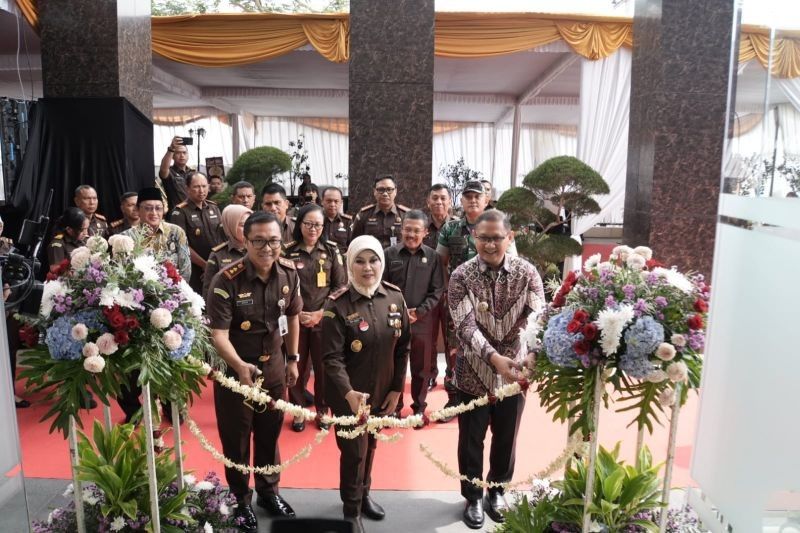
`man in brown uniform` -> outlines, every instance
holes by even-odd
[[[287,243],[293,240],[294,222],[286,215],[290,205],[284,188],[279,183],[269,183],[264,188],[262,192],[262,208],[263,212],[268,212],[275,215],[281,228],[281,237],[283,242]]]
[[[109,234],[114,235],[119,234],[139,224],[140,220],[137,206],[138,192],[125,192],[120,199],[120,208],[123,215],[121,219],[114,221],[109,224]]]
[[[415,415],[424,412],[429,381],[431,377],[432,360],[436,357],[435,335],[438,323],[433,311],[438,309],[444,290],[444,277],[438,255],[434,249],[422,244],[428,222],[425,214],[418,210],[409,210],[403,220],[401,242],[385,250],[386,266],[383,277],[387,281],[396,285],[401,289],[407,305],[411,326],[411,352],[410,356],[412,409]],[[401,394],[396,411],[398,415],[403,406],[403,400]]]
[[[98,199],[96,190],[92,187],[88,185],[81,185],[76,188],[74,198],[74,202],[77,207],[81,209],[89,220],[88,236],[98,235],[104,238],[108,238],[109,234],[108,229],[108,224],[105,217],[97,212],[98,204]]]
[[[324,189],[322,195],[322,205],[324,213],[324,221],[323,238],[336,245],[342,255],[346,255],[347,247],[351,239],[351,230],[352,218],[351,216],[341,212],[343,201],[343,197],[341,189],[332,186]]]
[[[351,239],[363,235],[370,235],[376,238],[384,248],[398,244],[400,237],[400,230],[403,214],[410,209],[402,205],[395,204],[397,189],[394,177],[390,175],[383,175],[375,178],[373,192],[376,202],[363,207],[356,215],[351,229]]]
[[[179,203],[187,199],[187,192],[185,179],[187,174],[193,170],[187,165],[188,159],[188,150],[183,144],[182,137],[176,135],[162,158],[159,171],[159,178],[161,179],[162,185],[167,195],[167,200],[170,208],[174,208]]]
[[[208,195],[208,181],[204,174],[197,172],[187,174],[186,180],[188,197],[186,201],[178,204],[170,215],[170,222],[180,227],[185,231],[189,244],[192,267],[192,272],[189,284],[198,294],[202,294],[203,284],[202,277],[206,267],[206,262],[213,248],[226,240],[221,226],[220,211],[215,203],[206,199]]]
[[[254,210],[255,198],[255,189],[253,185],[246,181],[239,181],[233,185],[231,199],[230,203],[233,204],[243,205],[249,209]]]
[[[244,230],[247,254],[243,259],[214,275],[207,297],[207,310],[214,346],[227,365],[227,375],[251,386],[259,374],[263,379],[263,387],[273,399],[284,398],[286,386],[293,386],[297,378],[299,315],[302,305],[297,274],[293,262],[280,257],[281,243],[279,225],[273,214],[257,213],[247,219]],[[253,460],[255,467],[280,463],[278,440],[283,422],[283,413],[276,410],[252,408],[244,404],[241,396],[215,383],[215,407],[219,434],[225,456],[240,464],[250,464],[250,435],[253,435]],[[254,533],[258,531],[257,521],[251,506],[252,491],[249,487],[249,476],[231,468],[225,468],[226,480],[239,505],[236,512],[245,522],[241,530]],[[255,488],[258,495],[257,504],[274,516],[292,517],[296,514],[278,492],[279,474],[267,476],[255,474]],[[285,361],[281,351],[282,336],[288,354]]]

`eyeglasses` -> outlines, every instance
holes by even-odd
[[[305,221],[301,224],[305,227],[310,230],[320,230],[323,228],[323,224],[317,223],[305,222]]]
[[[374,190],[380,194],[389,194],[393,193],[396,189],[397,188],[391,187],[378,187]]]
[[[401,232],[404,234],[411,235],[415,235],[413,236],[424,234],[425,230],[414,229],[402,228]]]
[[[491,243],[497,245],[504,241],[507,237],[507,234],[502,236],[492,236],[476,235],[475,238],[483,244],[489,244]]]
[[[252,239],[254,240],[247,239],[253,247],[259,250],[263,249],[267,244],[273,250],[281,248],[282,240],[280,239],[272,239],[268,240],[264,239]]]
[[[141,206],[141,209],[146,212],[162,212],[163,210],[163,206],[159,205],[148,205],[144,206]]]

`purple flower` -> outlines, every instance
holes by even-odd
[[[87,301],[88,305],[92,306],[98,303],[100,298],[100,294],[102,290],[100,287],[93,289],[88,289],[84,288],[82,292]]]
[[[647,302],[643,299],[639,298],[634,304],[633,309],[634,309],[634,313],[636,317],[640,317],[647,309]]]
[[[645,277],[645,282],[650,285],[654,285],[659,283],[660,277],[657,273],[649,272]]]
[[[171,312],[178,308],[179,307],[179,303],[174,300],[170,299],[163,301],[160,305],[160,307],[165,309]]]
[[[133,297],[135,303],[140,304],[144,299],[144,295],[142,290],[140,289],[132,289],[131,293]]]
[[[587,295],[592,299],[597,299],[599,296],[599,289],[595,287],[589,287],[587,291]]]
[[[626,300],[633,300],[633,299],[635,295],[635,286],[631,284],[627,284],[622,287],[622,290]]]
[[[701,351],[704,347],[704,332],[701,330],[692,330],[688,336],[688,344],[690,348],[696,351]]]
[[[617,302],[613,295],[610,294],[606,297],[605,302],[605,306],[609,308],[613,308],[617,306]]]
[[[657,296],[654,300],[655,303],[657,307],[663,308],[667,306],[668,302],[666,298],[662,296]]]

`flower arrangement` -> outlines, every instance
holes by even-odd
[[[81,463],[78,467],[80,480],[85,482],[81,495],[87,531],[110,532],[138,532],[153,531],[149,513],[149,496],[145,463],[147,443],[142,430],[136,432],[131,424],[118,425],[107,432],[98,422],[94,422],[93,442],[81,432],[78,447]],[[159,501],[162,531],[186,531],[196,533],[215,531],[237,531],[237,520],[234,516],[236,498],[222,487],[219,478],[212,472],[199,482],[191,473],[183,476],[183,488],[179,489],[177,468],[170,455],[170,448],[155,456],[159,482]],[[33,522],[32,529],[34,533],[70,533],[77,530],[77,520],[72,483],[63,495],[72,499],[66,506],[53,510],[46,521]]]
[[[202,370],[185,359],[188,354],[204,355],[209,347],[208,332],[202,317],[204,302],[181,277],[174,265],[160,258],[129,237],[116,234],[107,241],[99,236],[90,237],[85,246],[76,249],[50,273],[44,287],[39,317],[27,320],[26,338],[34,341],[38,336],[34,331],[43,333],[44,344],[35,348],[28,359],[29,367],[20,373],[31,390],[49,390],[45,399],[53,404],[43,419],[54,418],[50,431],[58,429],[66,434],[70,417],[76,414],[82,397],[88,388],[108,405],[108,397],[118,395],[130,372],[139,370],[139,384],[150,383],[152,392],[161,398],[183,402],[199,392],[203,377]]]
[[[700,274],[685,275],[674,269],[667,269],[655,261],[649,248],[618,246],[612,252],[608,261],[602,262],[599,253],[586,260],[583,273],[570,272],[560,285],[552,284],[554,298],[538,323],[529,323],[522,336],[531,349],[537,352],[534,380],[539,382],[540,402],[559,420],[575,419],[570,432],[580,429],[587,435],[593,430],[591,416],[592,391],[598,378],[597,367],[603,368],[599,378],[612,384],[628,405],[620,410],[639,410],[634,422],[652,432],[653,421],[659,422],[658,413],[676,401],[685,402],[688,388],[698,388],[701,374],[704,332],[710,289]],[[676,398],[676,383],[683,383],[680,398]]]

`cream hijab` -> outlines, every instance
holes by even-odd
[[[236,236],[238,224],[244,214],[252,214],[252,210],[244,206],[236,204],[232,204],[225,207],[221,214],[221,222],[226,235],[228,236],[229,240],[236,248],[241,249],[245,247],[245,243],[238,241]]]
[[[367,235],[362,235],[352,240],[347,251],[347,266],[348,274],[351,286],[359,293],[369,298],[373,296],[380,284],[385,266],[384,264],[385,260],[382,246],[378,240],[371,236]],[[376,283],[371,286],[366,286],[356,283],[352,268],[353,263],[358,255],[365,250],[369,250],[375,253],[379,257],[381,264],[376,275]]]

